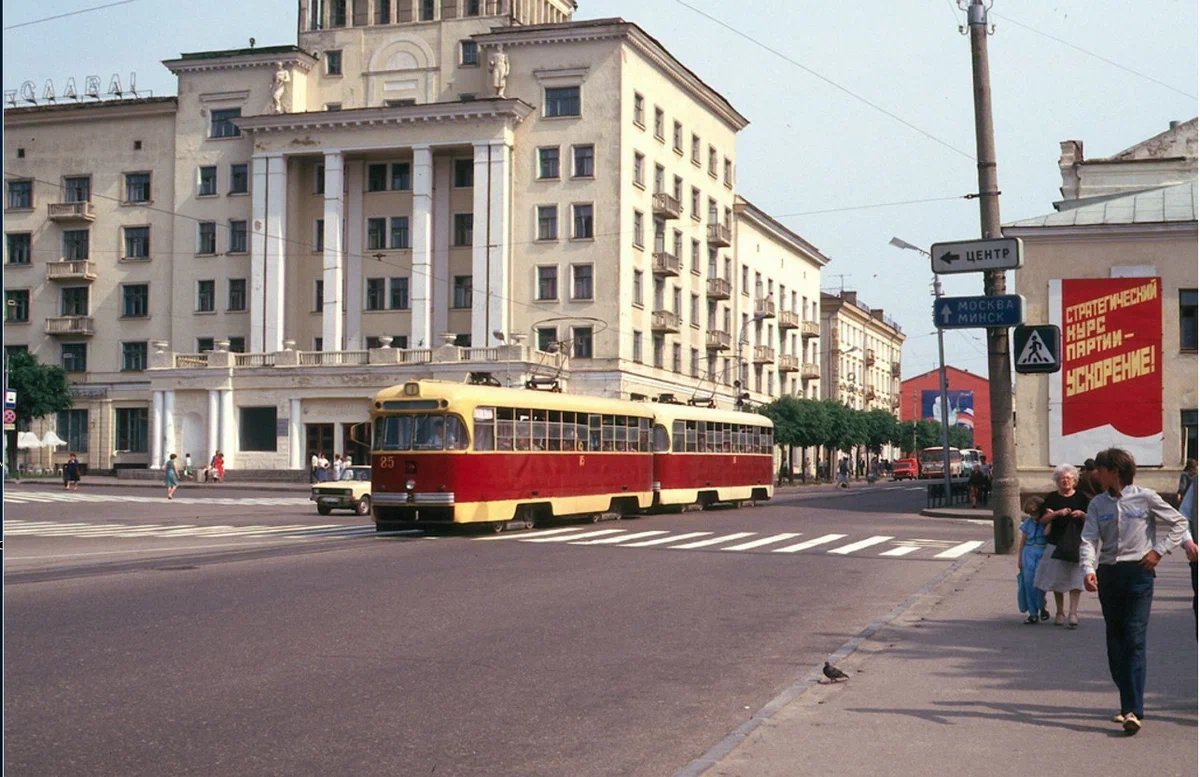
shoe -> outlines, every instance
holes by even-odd
[[[1119,723],[1123,724],[1125,721],[1128,714],[1122,712],[1115,714],[1112,718],[1113,723]]]
[[[1030,615],[1025,619],[1024,623],[1027,625],[1035,625],[1038,623],[1038,619],[1036,615]]]
[[[1044,621],[1048,620],[1050,616],[1049,611],[1043,608],[1040,614],[1040,620]]]
[[[1063,613],[1057,613],[1055,617],[1055,626],[1060,626],[1064,625],[1065,617]]]
[[[1074,630],[1078,627],[1079,623],[1077,615],[1072,615],[1068,617],[1067,623],[1068,629]]]
[[[1123,729],[1130,735],[1136,734],[1142,726],[1142,722],[1135,713],[1128,713],[1123,722]]]

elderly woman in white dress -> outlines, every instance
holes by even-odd
[[[1083,575],[1079,560],[1080,538],[1089,499],[1076,489],[1079,477],[1077,468],[1069,464],[1061,464],[1053,470],[1057,490],[1046,495],[1039,522],[1046,525],[1046,548],[1035,574],[1034,586],[1042,591],[1053,592],[1056,606],[1055,626],[1064,625],[1064,594],[1068,594],[1069,609],[1065,617],[1067,627],[1074,630],[1078,625],[1078,606],[1083,587]]]

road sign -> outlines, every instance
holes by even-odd
[[[6,390],[4,404],[5,407],[14,407],[16,403],[17,393],[15,390]]]
[[[8,425],[14,424],[16,420],[16,415],[15,410],[6,407],[3,411],[3,424]]]
[[[1061,370],[1061,329],[1055,325],[1022,325],[1015,327],[1013,336],[1015,359],[1015,370],[1019,373],[1053,373]]]
[[[994,239],[940,243],[933,244],[930,252],[932,271],[939,274],[977,272],[992,270],[1017,269],[1023,265],[1023,243],[1018,237]]]
[[[1021,295],[997,295],[992,296],[957,297],[941,297],[936,299],[934,305],[934,323],[940,329],[967,328],[1009,327],[1024,323],[1025,301]]]

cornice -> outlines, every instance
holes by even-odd
[[[350,110],[276,114],[245,117],[234,120],[241,130],[253,133],[300,131],[324,129],[344,129],[368,126],[382,126],[437,122],[448,122],[498,118],[520,122],[535,109],[519,99],[494,99],[490,100],[461,101],[390,107],[376,107]]]
[[[734,209],[735,215],[746,219],[778,240],[787,244],[799,251],[808,259],[814,262],[819,268],[827,265],[831,260],[818,249],[802,237],[789,229],[752,203],[738,195],[735,199]]]
[[[1004,236],[1051,240],[1062,242],[1089,242],[1136,239],[1151,236],[1175,236],[1184,237],[1197,235],[1197,221],[1184,222],[1151,222],[1135,224],[1056,225],[1052,226],[1010,226],[1001,228]]]
[[[265,51],[253,54],[233,54],[227,57],[197,58],[183,58],[171,60],[165,60],[161,63],[174,74],[253,69],[265,67],[275,67],[278,63],[298,69],[305,73],[310,72],[317,62],[316,58],[301,50],[297,49],[293,51],[281,52]]]
[[[124,100],[112,100],[9,108],[4,111],[4,126],[96,119],[125,118],[139,118],[158,115],[174,115],[177,111],[178,99],[172,96]]]

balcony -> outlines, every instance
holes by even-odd
[[[890,406],[892,410],[899,410],[901,401],[899,396],[893,396],[890,402]]]
[[[793,311],[781,310],[779,313],[779,320],[778,325],[780,330],[797,329],[800,325],[799,314]]]
[[[90,336],[94,334],[94,319],[89,316],[64,316],[46,318],[46,335],[81,335]]]
[[[799,375],[804,380],[815,380],[820,378],[820,367],[818,363],[805,362],[800,365]]]
[[[679,316],[672,312],[667,310],[655,310],[652,314],[651,330],[655,332],[672,333],[677,333],[680,328],[680,323]]]
[[[88,260],[63,260],[47,262],[47,279],[53,281],[96,281],[96,263]]]
[[[93,222],[95,218],[94,209],[91,202],[78,202],[54,203],[48,204],[48,216],[50,220],[57,222]]]
[[[779,357],[778,371],[781,373],[798,372],[799,368],[799,360],[797,356],[789,354],[784,354]]]
[[[729,350],[731,346],[731,335],[727,332],[716,330],[708,330],[706,337],[706,349],[712,351],[722,351]]]
[[[866,367],[870,367],[874,365],[876,361],[876,353],[874,349],[866,349],[864,359]]]
[[[891,376],[894,378],[899,378],[901,374],[901,363],[898,361],[892,361],[891,364]]]
[[[776,361],[775,349],[768,346],[759,345],[754,347],[754,351],[752,360],[754,364],[770,364]]]
[[[680,275],[681,265],[681,260],[675,255],[662,251],[657,251],[652,254],[652,272],[654,276],[663,277],[674,277]]]
[[[867,401],[873,401],[877,396],[876,392],[874,388],[869,387],[865,389],[864,398]]]
[[[757,299],[755,303],[755,310],[754,314],[755,318],[762,319],[774,318],[776,315],[776,306],[773,300],[769,297]]]
[[[681,217],[682,213],[682,206],[679,200],[671,195],[664,192],[658,192],[653,195],[652,204],[652,211],[654,216],[669,219],[677,219]]]
[[[707,241],[710,246],[727,247],[731,245],[731,231],[729,227],[719,223],[711,223],[707,225]]]
[[[732,289],[730,281],[724,278],[716,277],[707,279],[707,298],[711,300],[727,300],[730,298]]]
[[[813,321],[802,321],[800,325],[800,333],[802,338],[805,339],[817,338],[820,334],[820,327],[819,322]]]

